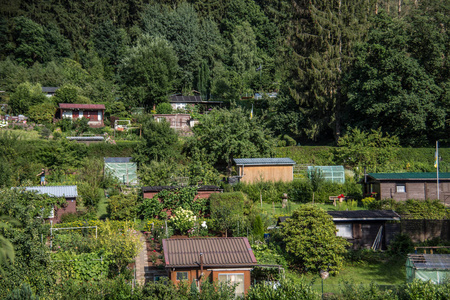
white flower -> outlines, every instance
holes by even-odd
[[[207,226],[206,221],[203,221],[201,225],[203,228],[207,229]]]

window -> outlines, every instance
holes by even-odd
[[[188,280],[188,272],[177,272],[176,277],[176,279],[177,281]]]
[[[397,184],[396,187],[396,192],[399,193],[406,193],[406,188],[405,184]]]
[[[348,238],[353,238],[353,229],[352,224],[348,223],[344,224],[336,224],[337,231],[336,235],[341,237]]]
[[[227,282],[231,285],[236,285],[235,294],[237,296],[244,296],[244,274],[241,274],[237,273],[235,274],[220,274],[218,275],[218,279],[219,283]]]

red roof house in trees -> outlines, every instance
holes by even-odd
[[[186,281],[191,285],[193,281],[200,290],[201,283],[206,281],[213,282],[228,282],[229,284],[236,285],[235,293],[237,297],[244,296],[247,292],[251,284],[250,273],[257,262],[249,243],[247,237],[233,237],[229,238],[185,238],[163,239],[163,246],[165,266],[169,278],[175,285],[182,281]]]
[[[104,119],[105,105],[101,104],[78,104],[64,103],[60,103],[59,108],[57,112],[57,118],[60,119],[65,118],[69,118],[73,120],[78,119],[85,118],[89,119],[88,125],[91,127],[103,127],[104,125],[103,121]]]

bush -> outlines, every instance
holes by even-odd
[[[127,194],[120,194],[112,196],[108,199],[108,203],[107,210],[110,220],[131,220],[136,217],[137,209],[137,195],[133,193]]]
[[[192,211],[183,209],[184,208],[179,207],[173,211],[173,215],[171,219],[171,223],[172,223],[174,228],[180,232],[181,234],[185,234],[188,230],[192,228],[196,219]]]
[[[393,256],[405,256],[409,253],[412,253],[414,250],[414,245],[410,237],[406,234],[397,234],[391,242],[388,248],[389,253]]]
[[[166,102],[162,102],[164,103],[159,103],[156,107],[156,113],[159,114],[171,114],[173,111],[171,104]]]

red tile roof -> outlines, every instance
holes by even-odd
[[[257,265],[257,261],[246,237],[234,237],[232,238],[186,238],[164,239],[163,244],[165,263],[166,267],[200,267],[200,253],[203,253],[203,263],[204,267],[240,267]]]
[[[90,109],[105,110],[105,105],[101,104],[79,104],[63,103],[59,103],[59,108],[64,109]]]

